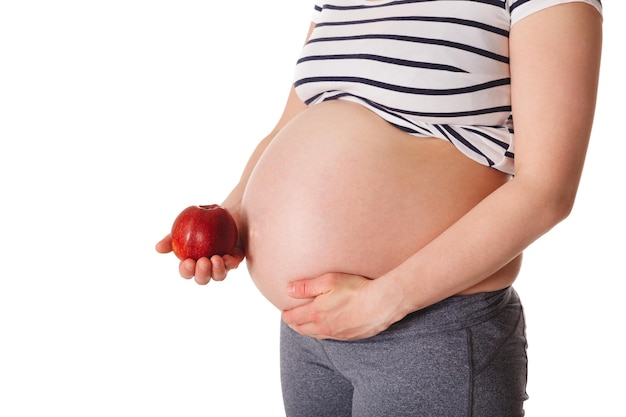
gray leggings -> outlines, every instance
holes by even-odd
[[[407,416],[428,417],[516,417],[524,415],[523,402],[526,398],[527,361],[524,317],[521,304],[516,292],[511,287],[499,291],[465,296],[454,296],[427,308],[411,314],[385,331],[371,338],[348,342],[326,340],[322,341],[299,335],[282,322],[281,329],[281,379],[286,413],[288,417],[399,417]]]

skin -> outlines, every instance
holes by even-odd
[[[282,313],[283,320],[299,333],[322,339],[354,340],[375,335],[410,313],[476,286],[520,256],[524,249],[569,215],[573,206],[584,163],[593,121],[599,73],[602,36],[602,19],[593,7],[582,3],[569,3],[548,8],[527,17],[514,26],[510,34],[511,79],[512,105],[515,111],[516,173],[514,178],[499,187],[438,236],[396,267],[376,279],[340,273],[329,273],[315,278],[291,282],[285,290],[291,297],[311,301]],[[306,109],[292,90],[283,114],[275,128],[258,146],[245,169],[240,182],[222,204],[234,213],[237,221],[242,195],[254,166],[273,137],[296,115]],[[179,267],[180,275],[204,285],[211,280],[223,280],[229,270],[237,267],[244,258],[241,246],[234,256],[182,261]],[[157,252],[166,253],[171,250],[170,237],[166,237],[157,244]]]

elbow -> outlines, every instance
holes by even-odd
[[[529,208],[534,208],[533,212],[537,215],[536,220],[540,219],[546,229],[549,229],[569,217],[573,209],[576,199],[577,187],[564,185],[563,183],[554,184],[544,181],[530,181],[524,186],[526,198]]]
[[[563,195],[556,196],[553,200],[551,204],[551,209],[555,224],[560,222],[566,219],[571,213],[573,209],[575,201],[576,195],[575,191],[570,193],[562,193]]]
[[[560,190],[552,192],[550,197],[547,198],[546,209],[547,218],[546,219],[548,228],[551,228],[569,217],[573,210],[576,198],[576,190],[568,190],[560,189]]]

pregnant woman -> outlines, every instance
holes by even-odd
[[[281,346],[281,373],[286,414],[290,417],[391,416],[523,416],[527,369],[525,327],[521,303],[512,286],[519,272],[523,250],[569,214],[577,192],[593,120],[601,49],[601,5],[599,0],[329,0],[315,3],[313,22],[295,72],[295,80],[282,117],[272,132],[257,146],[237,186],[222,204],[234,214],[240,230],[240,244],[235,254],[180,262],[180,274],[201,284],[222,279],[245,258],[251,276],[263,295],[282,311]],[[156,245],[160,253],[172,250],[169,235]]]

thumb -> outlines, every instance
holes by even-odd
[[[168,253],[172,251],[171,239],[171,235],[167,235],[161,240],[156,244],[155,248],[157,252],[162,253]]]
[[[332,286],[328,279],[325,279],[326,276],[322,276],[317,278],[307,279],[290,282],[288,285],[287,290],[288,295],[294,298],[301,299],[308,298],[312,298],[323,294],[329,292]]]

